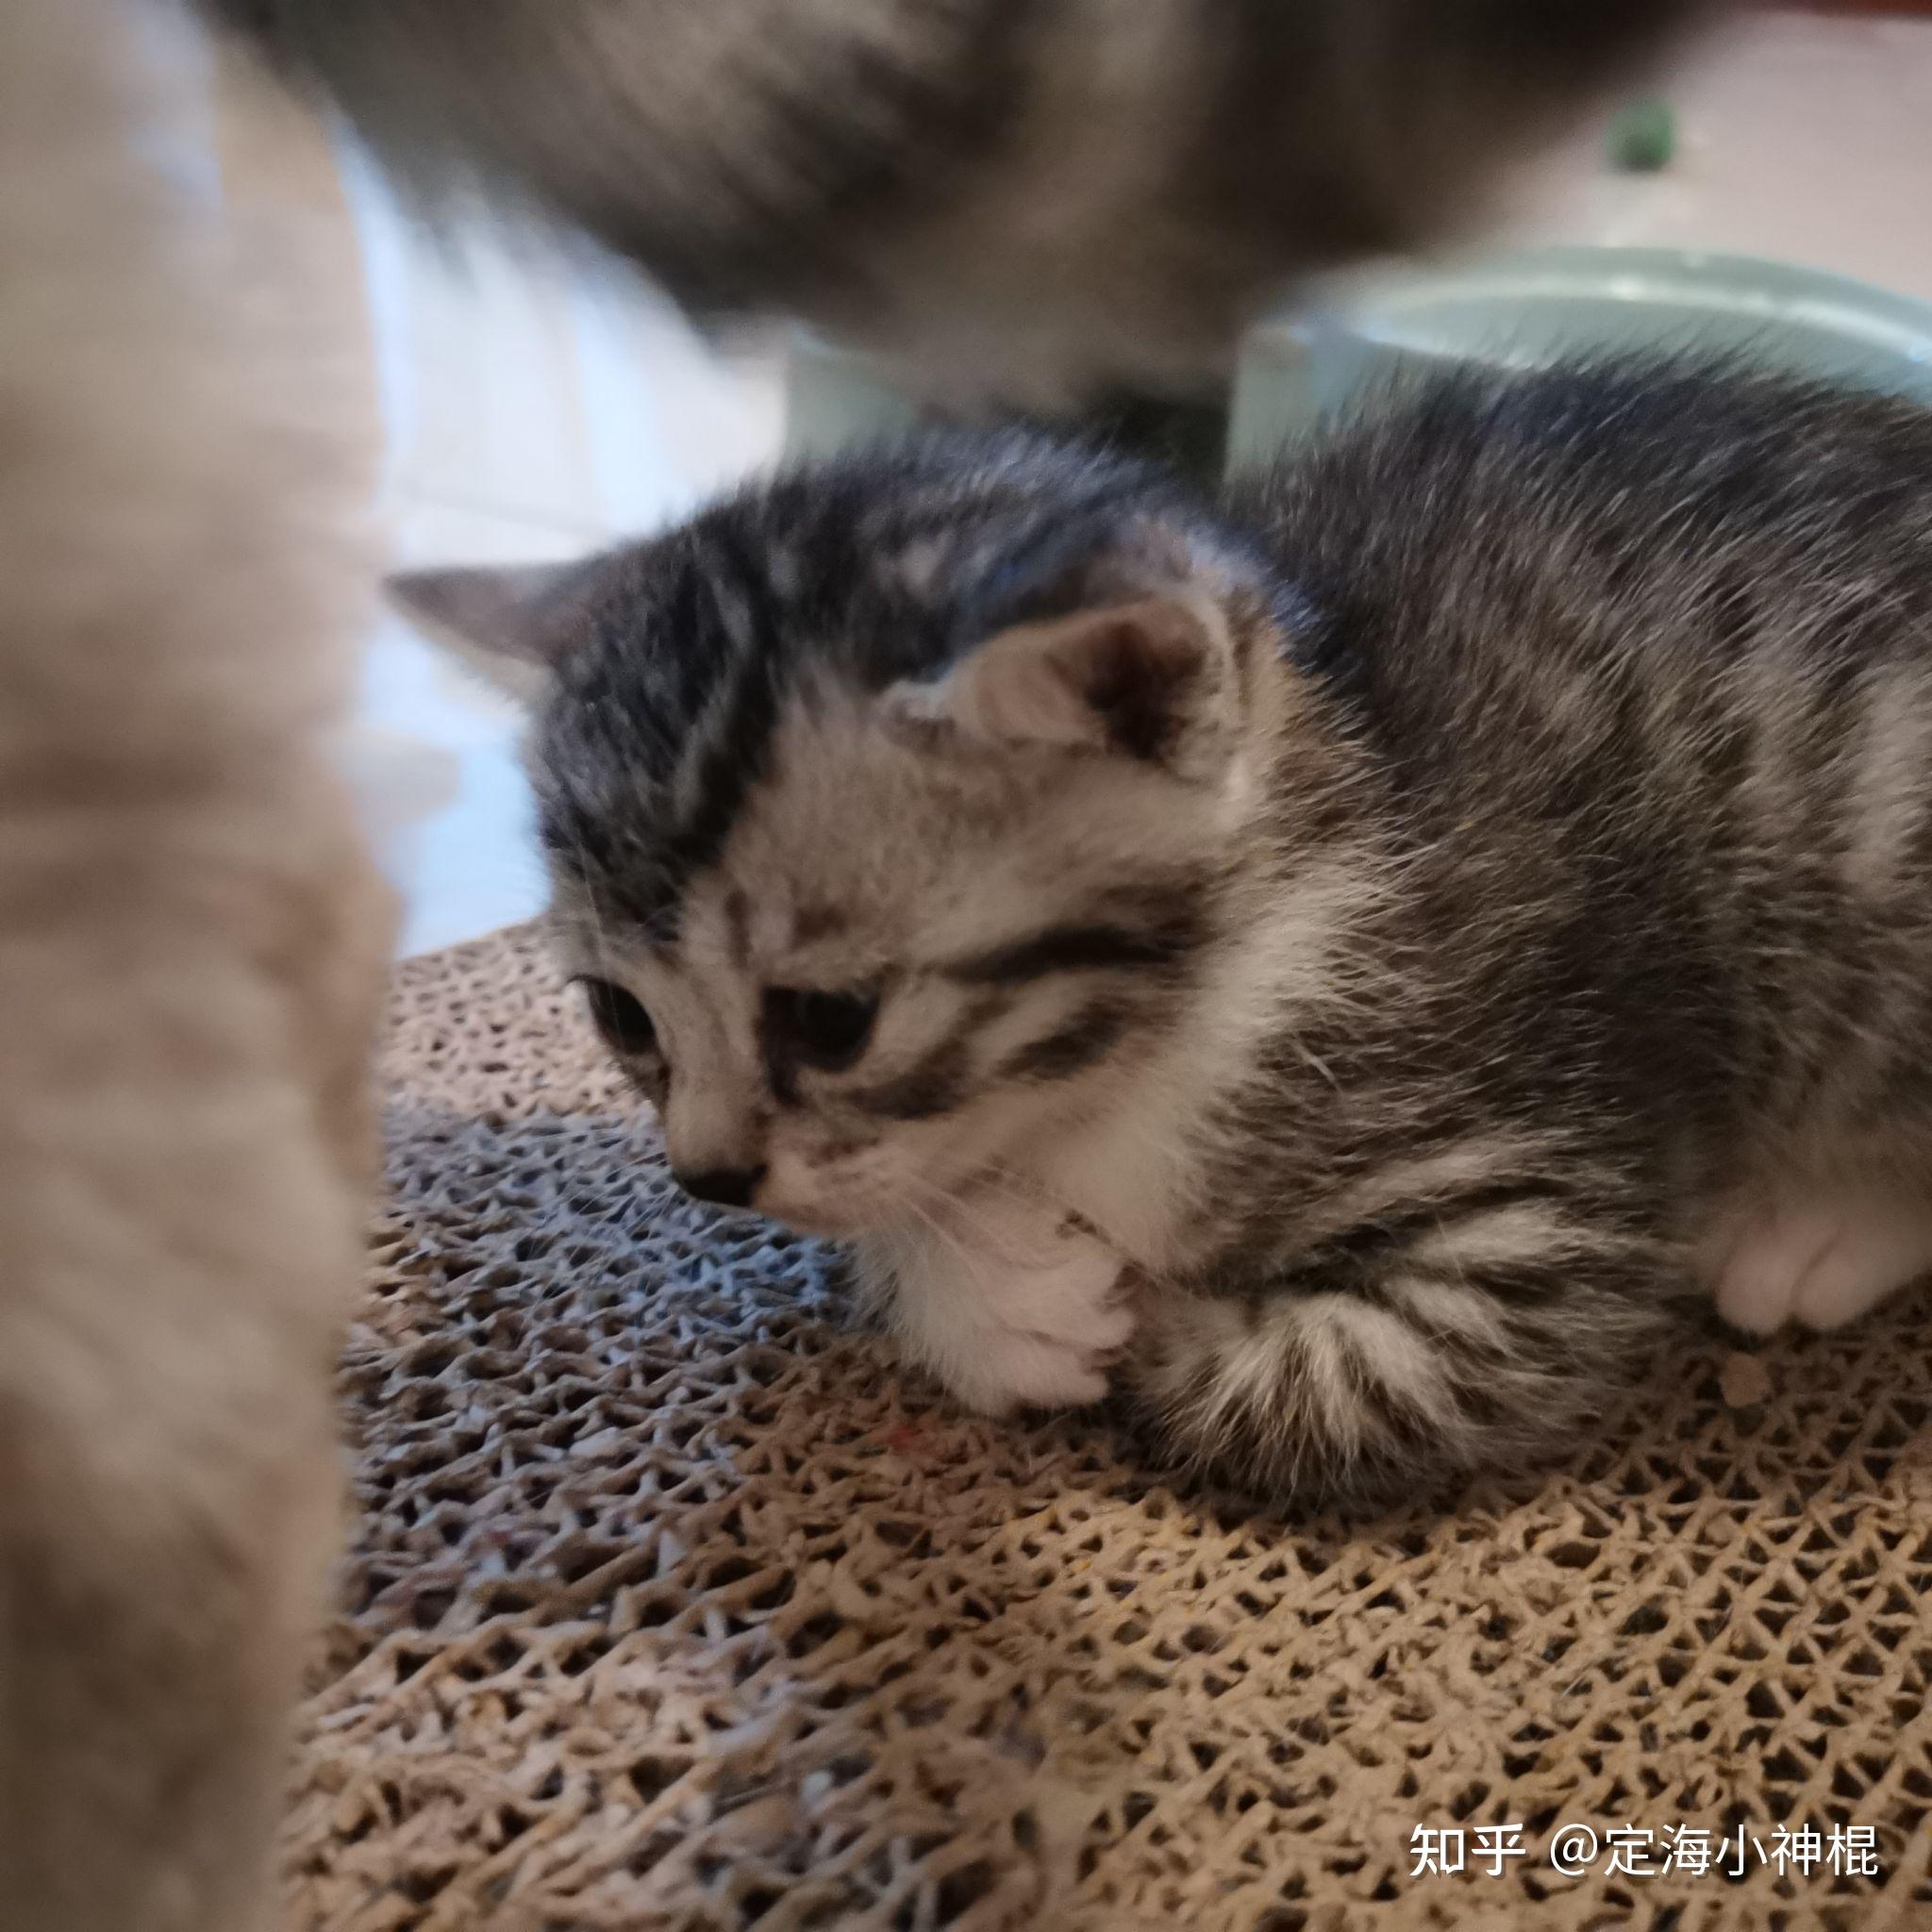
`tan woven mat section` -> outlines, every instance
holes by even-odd
[[[343,1369],[359,1520],[304,1715],[286,1857],[294,1926],[353,1932],[473,1928],[1263,1928],[1932,1927],[1932,1469],[1925,1298],[1844,1337],[1774,1348],[1756,1366],[1688,1354],[1615,1437],[1524,1496],[1478,1495],[1453,1516],[1295,1527],[1206,1507],[1155,1485],[1097,1424],[991,1425],[953,1413],[848,1313],[833,1264],[810,1246],[706,1218],[635,1145],[628,1108],[529,933],[512,933],[404,966],[388,1052],[391,1198],[373,1237],[371,1287]]]

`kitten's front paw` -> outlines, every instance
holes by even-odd
[[[1107,1394],[1113,1350],[1086,1348],[1065,1340],[1024,1330],[995,1328],[983,1331],[970,1355],[956,1359],[944,1378],[950,1393],[967,1407],[988,1416],[1007,1416],[1020,1409],[1079,1407],[1097,1402]]]
[[[1082,1406],[1106,1395],[1109,1367],[1133,1332],[1137,1318],[1121,1286],[1124,1265],[1119,1256],[1090,1234],[1058,1230],[1025,1253],[974,1253],[940,1243],[899,1261],[893,1318],[908,1349],[962,1403],[985,1414],[1003,1415],[1020,1408]]]

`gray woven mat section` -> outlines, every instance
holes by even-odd
[[[807,1244],[712,1220],[676,1196],[531,934],[517,931],[402,967],[387,1051],[391,1193],[373,1235],[370,1288],[342,1370],[358,1519],[303,1719],[285,1856],[293,1926],[336,1932],[689,1928],[1483,1928],[1932,1927],[1932,1468],[1924,1297],[1848,1336],[1772,1349],[1764,1377],[1690,1353],[1655,1384],[1628,1424],[1528,1494],[1480,1494],[1454,1516],[1296,1527],[1209,1508],[1152,1483],[1096,1425],[992,1425],[954,1413],[849,1313],[828,1258]],[[1417,1874],[1419,1828],[1441,1861],[1462,1871]]]

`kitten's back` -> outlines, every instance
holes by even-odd
[[[1253,505],[1322,620],[1304,645],[1354,710],[1412,828],[1463,848],[1484,845],[1493,891],[1464,905],[1449,943],[1499,953],[1526,919],[1550,929],[1567,901],[1599,986],[1622,989],[1615,1029],[1636,1080],[1702,1097],[1731,1089],[1720,1111],[1764,1127],[1838,1131],[1891,1094],[1932,1131],[1932,1095],[1913,1069],[1932,1062],[1932,411],[1907,401],[1709,363],[1624,361],[1513,376],[1446,375],[1278,472]]]

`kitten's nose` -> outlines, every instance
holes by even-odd
[[[765,1165],[753,1168],[713,1169],[690,1173],[675,1171],[675,1177],[685,1191],[699,1200],[731,1208],[749,1207],[768,1170]]]

